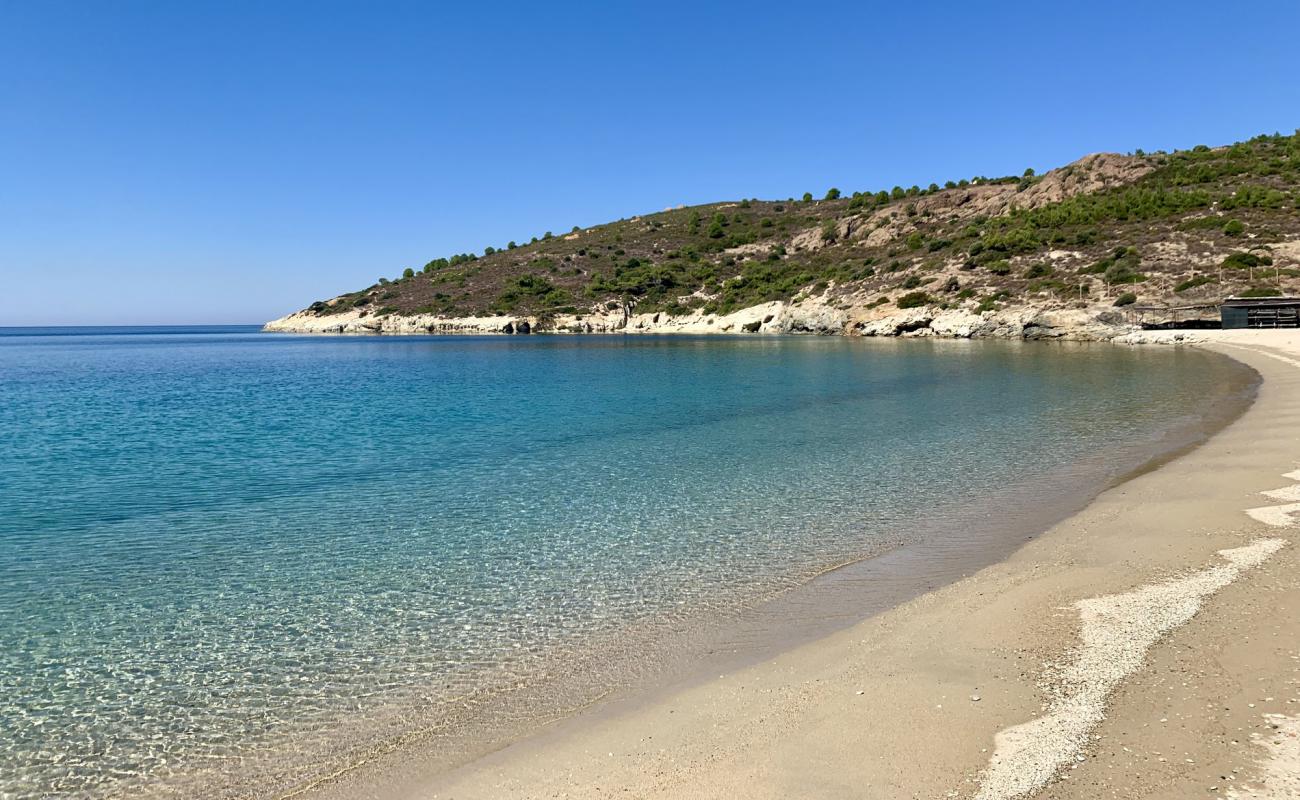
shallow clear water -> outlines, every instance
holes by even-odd
[[[497,337],[311,338],[219,329],[0,330],[0,734],[0,797],[120,795],[234,779],[291,785],[297,764],[313,764],[339,730],[364,730],[368,712],[416,709],[537,677],[558,657],[618,631],[650,629],[733,607],[891,542],[924,535],[909,519],[997,491],[1113,446],[1146,442],[1240,382],[1238,368],[1203,351],[1029,344],[803,338]],[[382,735],[401,730],[390,714]]]

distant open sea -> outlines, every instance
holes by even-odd
[[[0,329],[0,798],[269,796],[384,743],[436,725],[504,692],[534,692],[578,664],[593,683],[617,683],[626,656],[702,619],[722,619],[834,566],[904,542],[951,535],[943,516],[1020,485],[1097,488],[1140,463],[1250,382],[1245,368],[1199,349],[804,337],[312,337],[264,334],[251,327]]]

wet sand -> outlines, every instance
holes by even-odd
[[[1300,711],[1300,554],[1290,544],[1289,494],[1300,478],[1283,476],[1300,468],[1300,335],[1295,332],[1214,332],[1205,346],[1239,359],[1265,376],[1255,405],[1206,444],[1112,489],[996,564],[847,628],[733,671],[628,702],[597,706],[451,772],[426,775],[418,763],[395,763],[345,776],[306,795],[314,797],[382,798],[625,797],[666,798],[1012,797],[1029,787],[1042,797],[1265,797],[1287,767],[1287,721]],[[1093,687],[1084,705],[1073,693]]]

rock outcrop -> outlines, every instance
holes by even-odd
[[[918,222],[935,218],[957,221],[1002,216],[1013,208],[1032,209],[1056,203],[1074,196],[1092,193],[1132,183],[1153,170],[1154,166],[1146,159],[1112,153],[1095,153],[1049,172],[1025,187],[1012,183],[977,183],[922,196],[906,203],[907,213],[900,213],[899,207],[891,206],[838,220],[830,239],[821,227],[807,229],[791,238],[791,250],[816,251],[836,241],[861,240],[865,245],[873,247],[884,246],[918,229]]]
[[[266,323],[264,331],[319,334],[612,334],[707,334],[752,335],[790,333],[824,335],[1026,339],[1054,339],[1084,341],[1138,341],[1139,328],[1126,322],[1123,314],[1110,306],[1063,308],[1021,308],[979,312],[973,307],[942,309],[934,306],[886,312],[880,308],[830,305],[815,298],[795,303],[773,301],[723,315],[700,312],[673,316],[662,312],[636,314],[624,308],[550,317],[498,316],[453,318],[430,315],[373,315],[355,310],[321,316],[306,310]]]

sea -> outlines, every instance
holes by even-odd
[[[789,640],[803,630],[850,624],[873,609],[865,594],[891,574],[887,554],[937,552],[1002,553],[1122,478],[1199,441],[1251,401],[1255,375],[1238,363],[1198,348],[795,336],[305,336],[262,333],[254,326],[0,329],[0,798],[273,797],[303,787],[368,755],[411,745],[452,763],[585,702],[689,670],[725,642],[761,650],[763,638]],[[839,587],[826,614],[788,598],[861,564],[885,565]],[[773,607],[785,608],[785,624],[745,622]]]

